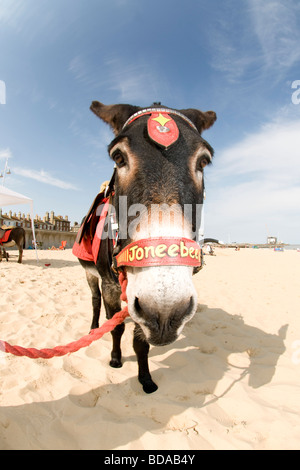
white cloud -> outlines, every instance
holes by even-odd
[[[219,233],[211,235],[226,238],[227,232],[231,232],[231,236],[240,241],[264,241],[268,230],[276,236],[278,232],[287,241],[292,240],[300,242],[300,118],[296,120],[271,122],[263,126],[257,133],[249,135],[239,142],[226,149],[215,157],[215,166],[209,170],[207,178],[207,188],[208,198],[207,219],[210,229]]]
[[[259,41],[263,54],[263,59],[264,63],[267,68],[275,68],[279,70],[283,68],[289,68],[296,64],[300,58],[300,47],[299,49],[300,38],[299,23],[297,26],[297,20],[299,17],[299,2],[294,0],[248,0],[250,13],[254,28],[254,31]]]
[[[27,169],[16,167],[18,168],[14,168],[14,171],[17,175],[36,180],[39,182],[60,188],[60,189],[71,190],[75,190],[79,189],[72,184],[54,177],[49,173],[42,170],[37,170]]]
[[[28,0],[25,2],[22,0],[1,0],[0,5],[0,23],[7,27],[11,28],[14,32],[18,34],[26,32],[26,41],[31,41],[47,24],[49,16],[47,11],[47,15],[40,15],[40,8],[43,7],[42,1],[38,2],[33,2],[33,0]],[[34,20],[38,17],[38,21]]]
[[[21,1],[23,0],[17,0],[13,1],[9,0],[2,0],[0,4],[0,23],[5,23],[10,25],[15,26],[17,22],[24,12],[25,7],[24,2]]]
[[[96,64],[92,62],[90,57],[79,54],[73,57],[68,66],[68,70],[72,75],[76,81],[85,86],[98,92],[102,90],[102,94],[106,94],[109,90],[115,95],[114,102],[129,102],[139,104],[150,103],[158,97],[169,95],[168,79],[159,67],[155,65],[156,57],[146,60],[142,57],[137,57],[128,59],[125,55],[120,56],[116,55],[100,62]]]
[[[0,159],[4,159],[11,158],[12,156],[12,154],[9,148],[5,148],[7,149],[0,149]]]
[[[105,62],[108,70],[107,76],[108,76],[107,84],[108,88],[116,93],[120,102],[129,102],[141,104],[150,104],[157,97],[168,94],[168,81],[161,71],[157,71],[152,61],[146,62],[137,58],[135,62],[127,63],[124,58],[117,57]]]
[[[88,75],[87,66],[85,63],[84,58],[79,55],[77,55],[70,61],[68,69],[73,75],[76,80],[80,82],[86,82],[88,79]]]
[[[300,57],[300,35],[299,20],[300,6],[298,0],[248,0],[244,3],[233,0],[229,0],[222,4],[216,13],[213,32],[210,28],[208,40],[211,46],[211,61],[213,68],[223,73],[226,77],[229,83],[240,83],[250,82],[255,84],[258,79],[265,79],[272,73],[272,82],[279,82],[289,69],[298,64]]]
[[[300,159],[300,118],[294,121],[284,122],[274,122],[264,125],[259,132],[249,135],[241,141],[227,149],[224,150],[220,156],[222,160],[222,167],[221,174],[249,175],[256,173],[259,180],[272,177],[272,180],[286,180],[290,183],[300,177],[294,170],[299,167]]]

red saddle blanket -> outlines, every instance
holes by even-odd
[[[79,231],[72,249],[72,253],[81,260],[97,262],[98,254],[100,249],[101,239],[101,234],[102,234],[109,208],[109,198],[104,198],[103,195],[98,195],[90,209]]]
[[[0,239],[0,245],[1,245],[8,242],[8,240],[12,230],[6,230],[3,237],[1,238]]]

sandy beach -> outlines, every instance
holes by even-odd
[[[145,395],[137,379],[137,364],[132,345],[133,321],[129,318],[126,322],[126,331],[122,341],[124,366],[120,369],[109,368],[111,336],[107,334],[89,347],[66,357],[47,360],[20,358],[0,352],[0,449],[82,450],[93,449],[118,450],[222,450],[240,450],[300,449],[300,252],[290,251],[216,249],[216,256],[205,256],[205,268],[194,277],[199,305],[195,317],[186,326],[177,342],[165,347],[150,347],[150,367],[153,379],[160,388],[152,395]],[[92,313],[90,293],[83,270],[70,250],[62,251],[39,251],[39,265],[32,251],[24,251],[24,264],[18,265],[16,256],[11,256],[9,263],[0,262],[0,340],[26,347],[44,348],[67,344],[89,333]],[[106,320],[102,311],[101,324]]]

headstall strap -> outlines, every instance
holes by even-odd
[[[194,124],[186,116],[179,112],[179,111],[167,108],[146,108],[136,113],[129,118],[124,125],[122,130],[139,118],[146,115],[150,115],[147,126],[148,134],[152,141],[153,141],[163,148],[167,149],[178,140],[179,134],[179,130],[175,121],[172,117],[172,115],[177,115],[190,125],[194,129],[198,132]]]
[[[122,129],[123,130],[130,124],[137,119],[142,116],[151,114],[155,113],[170,114],[176,115],[180,117],[184,120],[193,128],[198,132],[197,128],[194,124],[188,117],[176,110],[168,108],[146,108],[144,109],[139,111],[131,116],[125,123]]]

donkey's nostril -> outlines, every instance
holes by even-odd
[[[194,308],[194,301],[193,297],[190,298],[183,302],[178,303],[177,305],[171,304],[170,312],[165,312],[161,315],[162,311],[160,310],[158,306],[154,306],[153,302],[148,302],[135,296],[134,305],[134,309],[137,315],[145,321],[157,326],[160,327],[160,324],[166,323],[171,327],[178,327],[185,318],[189,316]]]
[[[142,309],[139,302],[139,300],[136,296],[135,300],[134,305],[136,312],[140,315],[142,315]]]
[[[189,321],[194,312],[195,301],[192,295],[191,297],[176,303],[171,303],[168,309],[161,307],[153,302],[153,299],[145,298],[140,296],[134,298],[134,308],[132,313],[135,317],[135,321],[140,324],[144,332],[149,343],[155,345],[164,345],[169,344],[176,340],[186,322]]]
[[[140,319],[142,319],[145,325],[155,330],[159,330],[160,328],[160,321],[158,313],[153,309],[153,305],[145,302],[144,303],[140,301],[140,299],[136,297],[135,300],[134,305],[136,314],[138,315]]]

